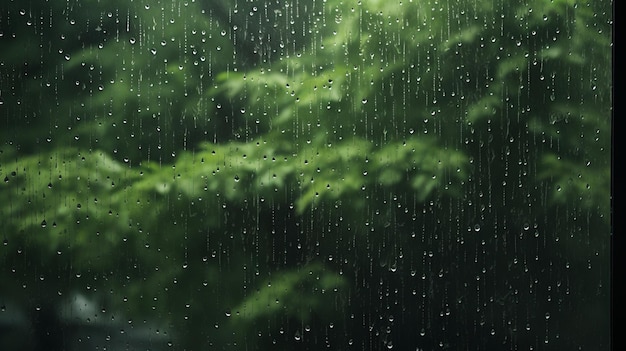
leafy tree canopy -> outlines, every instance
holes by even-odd
[[[261,349],[300,343],[371,349],[387,346],[434,348],[537,347],[537,339],[558,349],[608,345],[608,256],[610,167],[612,4],[610,0],[423,1],[350,1],[328,0],[274,1],[33,1],[0,4],[0,97],[2,121],[0,156],[2,234],[0,292],[21,302],[59,301],[76,292],[93,296],[135,318],[169,322],[180,347]],[[581,331],[576,319],[590,320],[589,330]]]

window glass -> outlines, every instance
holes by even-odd
[[[400,1],[314,0],[109,0],[4,0],[0,10],[0,350],[237,350],[316,349],[359,350],[609,349],[610,338],[610,205],[613,1],[607,0],[404,0]]]

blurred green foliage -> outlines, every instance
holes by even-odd
[[[0,116],[0,208],[2,239],[0,293],[28,304],[55,303],[75,292],[90,294],[133,318],[166,321],[175,331],[177,349],[264,349],[329,346],[337,349],[421,348],[484,349],[495,348],[596,349],[608,347],[610,166],[612,1],[316,1],[77,1],[32,1],[0,4]]]

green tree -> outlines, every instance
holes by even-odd
[[[208,2],[99,2],[86,0],[60,4],[38,1],[2,4],[1,85],[4,123],[0,159],[3,268],[0,285],[3,294],[29,301],[58,301],[74,291],[92,295],[134,318],[166,321],[174,329],[178,348],[267,349],[301,346],[366,349],[387,347],[472,349],[527,348],[566,349],[608,347],[608,272],[611,85],[611,1],[390,1]]]

